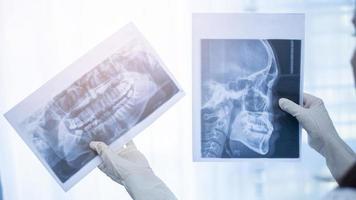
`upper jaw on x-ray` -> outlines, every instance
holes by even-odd
[[[133,70],[126,67],[128,60],[135,60],[139,59],[143,62],[153,62],[154,60],[149,58],[150,55],[138,51],[136,54],[130,57],[126,57],[116,54],[105,60],[64,91],[53,98],[53,101],[49,103],[43,112],[43,117],[37,118],[43,120],[38,123],[32,123],[35,133],[34,142],[40,150],[52,149],[59,159],[65,160],[68,165],[73,167],[77,167],[87,162],[90,157],[85,155],[94,154],[89,148],[89,141],[96,140],[104,141],[109,144],[133,126],[139,121],[148,101],[155,93],[158,89],[157,84],[147,74],[137,69]],[[58,160],[47,158],[49,164],[55,164]],[[149,66],[155,66],[155,63],[145,63]],[[27,124],[27,129],[32,126]],[[144,63],[136,63],[141,65]],[[42,143],[46,140],[46,144]]]
[[[213,66],[209,68],[209,74],[203,83],[202,90],[202,108],[201,112],[202,122],[202,157],[221,157],[228,140],[240,142],[251,150],[259,154],[264,155],[268,153],[270,148],[270,140],[273,130],[272,90],[278,75],[278,68],[274,53],[268,41],[262,40],[207,40],[204,42],[209,42],[209,64],[216,64],[219,66]]]

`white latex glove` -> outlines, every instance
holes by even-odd
[[[335,189],[327,194],[324,198],[321,199],[325,200],[355,200],[356,198],[356,189],[350,188],[337,188],[339,189]]]
[[[174,195],[170,190],[154,173],[150,167],[148,162],[144,155],[140,152],[138,150],[132,141],[130,142],[116,153],[109,147],[105,143],[101,142],[94,141],[90,143],[90,147],[98,153],[104,162],[98,166],[103,172],[115,181],[120,184],[124,186],[130,195],[134,200],[166,200],[177,199]]]
[[[281,98],[279,101],[280,108],[292,115],[297,119],[308,134],[308,142],[311,147],[325,157],[327,165],[335,179],[339,182],[342,177],[352,166],[355,163],[356,159],[355,155],[351,148],[340,138],[330,118],[322,100],[314,96],[304,93],[303,107],[285,98]]]

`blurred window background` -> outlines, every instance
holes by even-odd
[[[303,138],[301,157],[299,161],[270,161],[211,163],[192,163],[191,99],[191,12],[229,12],[306,13],[306,35],[304,59],[304,87],[305,91],[320,97],[324,100],[337,129],[342,137],[355,149],[356,145],[356,94],[350,61],[352,53],[356,46],[353,27],[351,20],[355,7],[355,0],[197,0],[135,0],[129,1],[119,0],[88,1],[76,0],[43,0],[37,1],[15,0],[0,0],[0,114],[4,113],[98,43],[129,21],[133,21],[144,34],[172,73],[185,90],[186,96],[135,139],[138,147],[146,155],[157,175],[166,182],[179,199],[202,199],[206,200],[225,199],[249,199],[254,200],[277,199],[313,200],[321,197],[336,186],[325,165],[324,160],[307,145],[304,133]],[[5,200],[20,199],[54,200],[65,199],[130,199],[124,188],[112,181],[97,169],[92,172],[67,193],[63,192],[45,169],[3,117],[0,115],[0,164],[3,196]]]

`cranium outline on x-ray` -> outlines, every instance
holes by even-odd
[[[278,76],[278,67],[274,53],[268,41],[264,40],[207,40],[208,44],[210,42],[216,43],[206,47],[210,48],[208,58],[214,56],[221,60],[225,60],[220,65],[206,72],[211,74],[203,84],[202,107],[201,115],[202,119],[202,157],[221,157],[227,139],[240,142],[250,149],[259,154],[264,155],[268,153],[270,148],[270,140],[273,130],[272,90],[275,82]],[[224,51],[219,55],[214,55],[219,51]],[[211,61],[210,65],[217,62]],[[219,50],[213,49],[216,47],[221,49]]]

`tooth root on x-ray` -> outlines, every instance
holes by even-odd
[[[226,70],[226,76],[231,77],[235,72],[236,79],[223,82],[214,80],[212,85],[206,90],[206,94],[209,95],[208,99],[204,105],[202,111],[202,149],[203,157],[212,156],[221,156],[227,134],[232,141],[239,141],[255,152],[264,155],[268,153],[269,149],[269,142],[273,129],[271,121],[271,93],[272,87],[278,75],[278,69],[273,51],[268,42],[264,40],[238,40],[242,43],[251,43],[249,45],[237,43],[233,50],[236,54],[260,56],[263,59],[254,59],[246,58],[246,61],[260,61],[265,63],[253,63],[257,66],[262,66],[256,69],[250,66],[250,62],[241,61],[242,57],[237,56],[240,60],[223,61],[222,63],[237,62],[242,62],[229,65],[231,69]],[[235,118],[230,121],[231,111],[225,111],[228,115],[223,116],[215,114],[214,112],[210,113],[211,117],[205,119],[206,109],[215,110],[221,105],[226,103],[226,101],[230,101],[235,110]],[[213,48],[217,41],[213,41],[209,47],[210,54],[215,55],[221,51],[225,52],[227,50],[221,50],[221,44],[216,46],[216,53]],[[218,122],[224,122],[228,124],[223,128],[218,128]],[[231,42],[226,48],[231,48],[232,44]],[[213,70],[218,69],[213,65]],[[226,59],[225,55],[220,59]],[[251,73],[244,72],[250,70]],[[223,65],[224,68],[229,66]],[[265,54],[259,55],[257,53]],[[237,69],[233,68],[237,66]],[[240,74],[246,74],[245,76]]]

